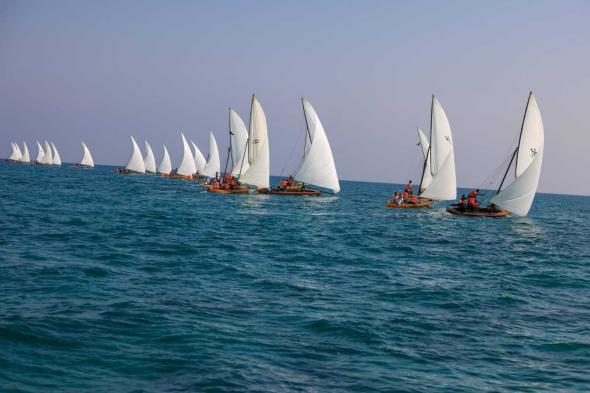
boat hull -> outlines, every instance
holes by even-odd
[[[207,191],[208,192],[220,194],[248,194],[250,189],[246,188],[239,188],[231,190],[217,188],[209,187],[208,186]]]
[[[257,188],[257,192],[261,194],[277,195],[294,196],[321,196],[321,191],[313,189],[299,190],[274,190],[266,188],[258,189]]]
[[[479,208],[475,210],[470,210],[462,208],[455,206],[450,206],[445,210],[449,213],[455,215],[471,217],[486,217],[497,218],[506,217],[510,215],[509,211],[502,209]]]
[[[401,209],[407,209],[426,208],[431,207],[432,203],[432,200],[430,199],[423,198],[419,198],[417,203],[405,203],[399,204],[395,203],[391,200],[387,201],[386,204],[387,207]]]

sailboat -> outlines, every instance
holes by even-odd
[[[45,154],[44,150],[42,146],[39,142],[40,141],[36,141],[36,142],[38,149],[38,154],[35,163],[38,164],[43,164],[43,161]]]
[[[512,154],[510,161],[495,195],[491,198],[489,206],[484,208],[471,208],[454,205],[447,208],[448,213],[457,215],[470,216],[503,217],[513,214],[519,216],[526,216],[531,208],[537,189],[540,176],[544,149],[544,129],[540,111],[533,93],[530,91],[521,128],[518,145]],[[514,179],[509,185],[503,188],[505,181],[514,162]]]
[[[215,187],[208,187],[208,192],[224,194],[245,194],[249,193],[249,188],[240,184],[236,179],[239,177],[241,172],[245,172],[250,168],[245,155],[248,139],[248,133],[245,125],[238,113],[229,107],[229,123],[230,145],[224,171],[224,175],[219,186]],[[231,166],[228,171],[228,165],[231,158]]]
[[[397,202],[393,200],[387,201],[386,206],[394,208],[419,208],[430,207],[433,201],[452,200],[456,199],[456,176],[454,154],[454,146],[451,128],[445,112],[437,98],[433,94],[431,107],[430,143],[420,128],[418,128],[418,135],[423,154],[423,169],[417,197],[414,201],[407,201]]]
[[[23,141],[23,146],[22,155],[20,161],[20,162],[25,163],[29,163],[30,161],[30,157],[28,147],[26,143],[26,142]]]
[[[169,154],[165,145],[164,146],[164,153],[163,158],[158,168],[157,167],[157,172],[163,175],[164,176],[169,176],[172,170],[171,160]]]
[[[62,163],[61,160],[60,156],[53,142],[51,142],[51,145],[53,150],[52,161],[51,163],[52,165],[61,166]]]
[[[193,147],[194,151],[194,156],[195,168],[196,170],[194,176],[196,180],[203,180],[206,178],[203,174],[206,164],[206,160],[204,156],[198,148],[196,144],[191,140],[191,143]]]
[[[267,124],[265,114],[261,105],[256,96],[252,95],[249,130],[249,135],[244,154],[245,159],[243,164],[248,163],[248,167],[246,171],[242,170],[238,177],[239,182],[249,186],[264,190],[269,188],[270,169],[269,168],[269,146]]]
[[[12,150],[10,155],[8,158],[9,161],[18,162],[19,162],[22,156],[20,149],[16,143],[12,142],[11,141],[11,146]]]
[[[143,158],[140,149],[132,135],[131,138],[133,148],[133,152],[131,157],[128,163],[125,168],[121,168],[115,171],[118,173],[126,174],[139,173],[145,173],[145,166]]]
[[[181,163],[174,173],[170,176],[172,177],[184,179],[189,180],[193,180],[193,176],[196,172],[196,168],[194,159],[191,150],[183,133],[181,135],[183,146],[183,157]]]
[[[45,141],[44,142],[44,155],[42,159],[41,163],[45,165],[52,165],[53,163],[53,159],[51,147],[50,148],[49,142]]]
[[[302,97],[302,103],[303,111],[306,123],[306,127],[304,136],[305,140],[303,159],[299,167],[292,178],[287,179],[283,179],[281,185],[267,190],[261,190],[260,192],[269,194],[282,195],[317,196],[321,194],[320,190],[307,188],[307,184],[327,190],[334,194],[340,192],[340,187],[334,160],[330,145],[327,136],[317,113],[309,101]]]
[[[218,148],[215,138],[212,132],[210,132],[209,137],[210,144],[209,145],[209,156],[204,169],[203,170],[203,175],[209,178],[214,178],[220,176],[220,160]]]
[[[88,148],[84,142],[81,143],[81,144],[83,151],[83,157],[80,163],[74,164],[75,169],[76,168],[93,168],[94,166],[94,162],[90,152]]]
[[[145,171],[149,173],[156,173],[156,166],[155,157],[150,145],[149,145],[148,141],[145,141],[146,153],[144,160]]]

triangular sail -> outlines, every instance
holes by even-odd
[[[94,167],[94,162],[90,152],[88,148],[84,142],[82,142],[83,153],[83,157],[80,163],[80,164],[85,166]]]
[[[259,188],[269,188],[270,169],[269,168],[269,146],[267,124],[264,112],[257,98],[253,95],[252,99],[250,119],[249,137],[247,147],[247,153],[249,168],[246,172],[240,175],[240,182]]]
[[[163,158],[157,170],[158,173],[166,174],[166,175],[170,174],[172,169],[171,160],[168,152],[166,146],[164,146],[164,153]]]
[[[145,171],[151,173],[156,173],[156,166],[155,157],[150,145],[149,145],[148,141],[145,141],[146,153],[144,160]]]
[[[230,108],[229,111],[230,137],[231,155],[233,167],[232,170],[232,175],[237,176],[242,172],[246,172],[249,167],[248,160],[245,154],[248,140],[248,134],[247,129],[243,121],[236,111]]]
[[[218,148],[215,138],[212,132],[210,132],[210,141],[209,154],[209,158],[203,171],[203,174],[208,177],[212,178],[220,174],[221,169],[220,168],[220,160]]]
[[[30,162],[30,156],[29,152],[28,147],[24,141],[23,142],[23,148],[22,155],[20,159],[21,162],[28,163]]]
[[[295,180],[330,190],[333,193],[338,193],[340,189],[337,173],[330,145],[324,129],[316,112],[310,102],[306,99],[302,99],[304,114],[307,126],[305,132],[305,153],[303,161],[295,176]]]
[[[519,145],[516,152],[517,156],[515,172],[516,177],[514,181],[491,199],[491,202],[505,209],[518,216],[526,216],[530,209],[537,189],[541,171],[542,161],[544,150],[544,129],[540,112],[535,98],[532,91],[529,96],[521,130]]]
[[[423,154],[424,164],[425,169],[421,184],[422,189],[426,189],[432,182],[432,177],[430,169],[430,145],[428,140],[426,136],[422,130],[418,127],[417,129],[419,138],[419,144],[421,148]]]
[[[196,144],[191,140],[194,150],[194,158],[196,170],[196,173],[203,174],[206,164],[206,160],[204,156],[198,148]]]
[[[456,177],[454,157],[454,147],[450,124],[444,110],[434,95],[432,98],[431,119],[430,152],[430,168],[426,168],[425,172],[429,170],[432,177],[432,182],[420,195],[425,198],[429,198],[435,200],[451,200],[456,199]]]
[[[141,173],[145,173],[145,167],[141,152],[134,138],[131,135],[131,139],[133,147],[133,152],[131,157],[126,167],[127,170],[134,172]]]
[[[39,142],[40,141],[36,141],[36,142],[38,149],[38,154],[36,160],[39,163],[43,163],[44,155],[45,155],[44,150],[42,146]]]
[[[180,165],[177,170],[177,174],[184,176],[193,176],[196,172],[195,162],[192,153],[184,135],[181,132],[181,136],[183,145],[183,157]]]
[[[53,162],[53,160],[51,148],[48,141],[44,141],[44,155],[42,163],[44,164],[51,165]]]
[[[13,142],[11,142],[11,145],[12,151],[9,157],[9,160],[17,161],[21,159],[20,149],[19,149],[17,144]]]
[[[60,156],[53,142],[51,144],[53,150],[52,163],[54,165],[60,166],[62,164]]]

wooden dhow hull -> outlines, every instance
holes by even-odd
[[[250,189],[246,188],[239,188],[227,190],[227,189],[209,187],[208,186],[207,191],[208,192],[220,194],[248,194]]]
[[[390,200],[386,202],[386,206],[392,208],[403,209],[407,209],[426,208],[431,207],[433,201],[429,199],[423,198],[418,198],[418,199],[417,203],[404,203],[398,204]]]
[[[294,196],[321,196],[321,191],[313,189],[297,190],[286,190],[262,188],[263,189],[257,189],[257,192],[261,194],[277,195]]]
[[[506,217],[510,215],[509,211],[502,209],[479,208],[474,210],[463,208],[456,206],[450,206],[445,210],[449,213],[455,215],[471,217],[488,217],[495,218]]]

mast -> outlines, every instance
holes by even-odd
[[[242,157],[240,169],[238,177],[238,180],[241,176],[244,160],[246,156],[246,153],[248,153],[248,160],[251,165],[250,156],[250,143],[252,136],[252,113],[253,105],[255,97],[255,94],[252,95],[251,105],[250,116],[248,134],[248,138],[246,142],[246,148],[244,149],[244,153]]]
[[[525,110],[521,127],[521,132],[520,130],[519,138],[516,155],[517,164],[518,166],[518,152],[519,150],[522,137],[523,130],[524,128],[524,124],[528,110],[529,105],[531,97],[533,93],[534,92],[530,91]],[[515,177],[517,172],[516,164],[515,167]]]
[[[429,158],[432,147],[432,143],[433,139],[432,140],[433,122],[434,98],[435,98],[434,94],[433,93],[431,100],[431,107],[430,128],[430,133],[429,137],[430,141],[429,147],[427,151],[426,157],[424,158],[424,162],[423,169],[422,173],[418,190],[418,195],[420,195],[421,194],[422,184],[424,176],[426,170],[426,166]]]
[[[517,147],[513,153],[510,161],[507,168],[505,173],[499,186],[496,193],[497,194],[500,192],[503,184],[509,171],[511,165],[519,150],[519,147]]]
[[[306,125],[306,136],[309,137],[310,143],[312,142],[311,133],[310,135],[308,120],[306,115],[304,102],[304,98],[302,97],[301,99],[303,112]],[[304,159],[306,155],[307,138],[305,138],[304,151],[304,157],[303,155]]]

